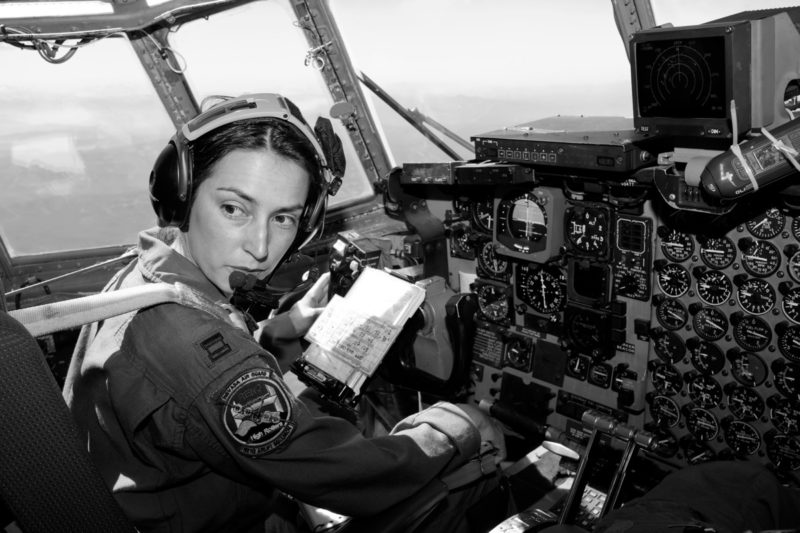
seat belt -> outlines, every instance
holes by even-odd
[[[73,299],[16,310],[8,311],[8,314],[24,325],[31,335],[36,337],[100,321],[146,307],[168,302],[190,305],[190,289],[185,284],[149,283],[144,285],[110,291]]]

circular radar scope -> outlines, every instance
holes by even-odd
[[[641,44],[637,56],[637,65],[639,84],[639,104],[641,115],[651,117],[661,116],[686,118],[693,117],[707,117],[711,109],[715,115],[723,112],[724,86],[724,66],[712,59],[721,57],[724,50],[724,41],[713,38],[688,39],[655,41]]]

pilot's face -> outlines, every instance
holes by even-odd
[[[272,272],[295,238],[299,225],[299,219],[308,194],[310,180],[307,171],[294,161],[266,150],[235,150],[219,160],[208,177],[199,185],[190,213],[189,228],[184,237],[184,252],[227,297],[233,294],[228,281],[232,271],[238,270],[263,278]]]

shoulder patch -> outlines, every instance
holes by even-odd
[[[226,343],[224,338],[221,333],[215,333],[215,334],[203,340],[199,343],[200,347],[205,351],[209,359],[213,362],[232,351],[230,345]]]
[[[292,434],[296,424],[293,418],[293,407],[292,400],[284,384],[272,369],[260,368],[242,373],[228,384],[220,398],[223,407],[222,420],[227,433],[236,444],[242,454],[250,456],[259,456],[273,451],[283,445]]]

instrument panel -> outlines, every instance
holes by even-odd
[[[776,471],[795,480],[800,469],[800,214],[782,205],[766,203],[748,213],[721,217],[674,211],[656,196],[637,189],[609,194],[610,188],[578,193],[561,176],[542,176],[536,183],[450,188],[425,198],[432,215],[443,221],[448,238],[447,273],[450,286],[477,299],[475,342],[472,351],[471,400],[502,403],[544,427],[555,428],[567,438],[582,442],[580,415],[587,409],[597,409],[658,436],[653,457],[677,467],[721,458],[763,462]],[[426,187],[415,187],[409,193],[426,197]]]

